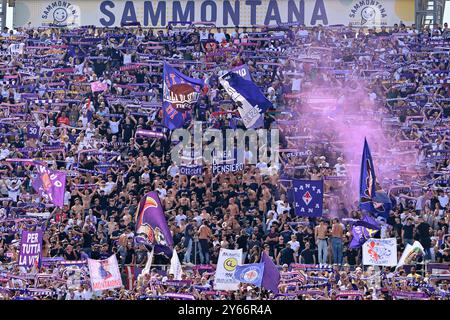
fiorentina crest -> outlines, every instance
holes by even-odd
[[[294,207],[296,215],[299,216],[317,217],[322,215],[323,203],[323,180],[312,181],[314,180],[293,180],[294,198]]]

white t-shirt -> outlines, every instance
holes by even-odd
[[[277,212],[278,214],[282,214],[285,211],[289,211],[290,209],[289,203],[286,207],[284,204],[282,200],[278,200],[279,201],[276,201],[277,208]]]
[[[218,42],[220,43],[221,42],[225,39],[226,39],[226,37],[224,33],[222,32],[214,34],[214,39]]]
[[[165,198],[167,194],[167,193],[166,189],[162,188],[156,188],[156,190],[161,198]]]
[[[117,184],[115,182],[109,181],[105,183],[105,187],[102,188],[103,191],[104,189],[105,194],[109,195],[112,191],[113,187]]]
[[[346,169],[344,164],[339,164],[339,163],[334,166],[334,167],[336,170],[337,176],[345,176],[346,174]]]
[[[181,220],[185,220],[186,222],[187,216],[183,214],[181,215],[177,215],[176,214],[175,219],[177,226],[180,226],[181,224]]]
[[[5,159],[9,156],[10,152],[11,151],[7,148],[3,148],[5,149],[0,149],[0,160],[4,160]]]
[[[70,204],[71,194],[70,192],[66,190],[64,194],[64,205],[68,205]]]
[[[207,40],[209,36],[209,32],[207,31],[200,31],[199,34],[200,40]]]
[[[179,172],[179,171],[178,167],[174,165],[175,166],[170,166],[168,172],[169,170],[169,174],[173,177],[175,177]]]
[[[23,54],[25,44],[23,43],[19,43],[21,44],[11,44],[8,48],[12,55],[13,54]]]
[[[149,173],[145,173],[145,171],[141,176],[141,181],[144,183],[149,183],[150,181],[150,177]]]
[[[109,123],[112,135],[113,134],[117,134],[119,131],[120,120],[115,122],[111,120],[110,119]]]
[[[17,186],[13,188],[11,187],[8,188],[8,197],[12,199],[14,201],[12,202],[17,202],[17,199],[20,193],[20,187],[19,185],[15,185]]]
[[[201,227],[202,221],[203,220],[201,216],[197,216],[192,219],[195,220],[198,228],[200,225]]]
[[[124,65],[131,64],[132,62],[132,54],[123,54],[123,61]]]
[[[75,74],[78,75],[82,75],[83,73],[84,65],[84,61],[83,63],[76,65],[75,65],[74,69],[75,67]]]
[[[438,196],[439,204],[440,202],[441,207],[446,207],[449,202],[449,197],[446,195],[442,196]]]
[[[301,89],[301,79],[293,79],[292,84],[292,91],[300,91]]]
[[[290,244],[292,250],[293,249],[296,253],[300,247],[300,245],[298,241],[296,241],[298,240],[294,241],[290,240],[292,241],[288,241],[288,244]]]

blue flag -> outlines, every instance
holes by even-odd
[[[365,138],[362,158],[360,180],[360,203],[359,205],[361,210],[366,211],[377,217],[381,217],[387,220],[392,205],[389,198],[377,185],[373,161],[368,144]]]
[[[237,74],[243,78],[249,81],[252,81],[250,74],[250,71],[247,65],[245,64],[237,67],[236,67],[233,69],[231,71]]]
[[[242,283],[248,283],[256,286],[261,288],[263,277],[264,267],[264,263],[256,263],[252,264],[248,264],[237,266],[234,273],[234,278]]]
[[[222,86],[234,102],[238,104],[238,111],[243,121],[246,128],[258,128],[263,126],[263,116],[267,109],[272,107],[272,103],[268,100],[256,85],[251,81],[247,80],[233,72],[229,72],[220,78],[219,80]]]
[[[299,180],[293,179],[294,201],[294,208],[296,216],[318,217],[322,216],[323,210],[323,180]]]
[[[264,252],[262,252],[261,259],[261,261],[264,265],[264,269],[262,282],[262,286],[267,290],[269,290],[275,293],[278,293],[278,287],[280,280],[280,273],[277,267],[269,256]]]
[[[172,130],[183,127],[186,122],[190,120],[190,111],[197,101],[204,84],[203,80],[191,78],[185,75],[168,64],[164,62],[163,77],[163,103],[162,107],[163,111],[163,123],[168,129]]]

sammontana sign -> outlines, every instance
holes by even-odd
[[[409,10],[414,11],[414,0],[219,0],[215,1],[209,0],[154,0],[150,1],[140,0],[129,1],[121,0],[110,1],[80,0],[64,1],[34,0],[17,0],[14,12],[14,26],[26,26],[30,21],[32,26],[40,26],[48,24],[76,26],[85,25],[93,25],[107,27],[119,26],[124,23],[138,22],[145,27],[165,27],[170,21],[184,21],[193,22],[197,21],[212,22],[221,27],[247,26],[256,25],[274,25],[286,23],[297,23],[309,26],[320,25],[349,24],[367,26],[393,25],[402,21],[406,24],[413,24],[414,16]]]

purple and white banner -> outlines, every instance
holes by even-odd
[[[180,173],[181,175],[194,176],[199,176],[203,175],[203,166],[199,165],[200,166],[192,166],[194,167],[186,166],[180,166]]]
[[[43,234],[42,230],[32,231],[27,231],[23,230],[20,243],[20,248],[18,264],[20,266],[30,267],[35,266],[39,266],[41,257],[42,249],[42,242]]]
[[[88,263],[91,285],[92,289],[95,291],[99,291],[111,289],[118,288],[122,286],[122,280],[116,256],[112,254],[108,259],[100,260],[88,259]]]
[[[147,130],[143,129],[138,129],[135,134],[135,137],[146,137],[160,139],[165,139],[166,137],[164,133],[163,132]]]
[[[47,167],[41,163],[35,163],[38,173],[32,184],[35,191],[39,193],[41,197],[53,203],[57,206],[62,207],[64,206],[64,195],[66,180],[66,173],[58,171],[52,170]]]
[[[34,124],[28,124],[27,127],[27,138],[29,139],[33,138],[34,139],[39,139],[40,135],[40,130],[38,125]]]
[[[212,168],[213,174],[214,175],[220,174],[223,173],[232,173],[236,172],[243,171],[245,166],[244,163],[238,163],[234,164],[213,164]]]

